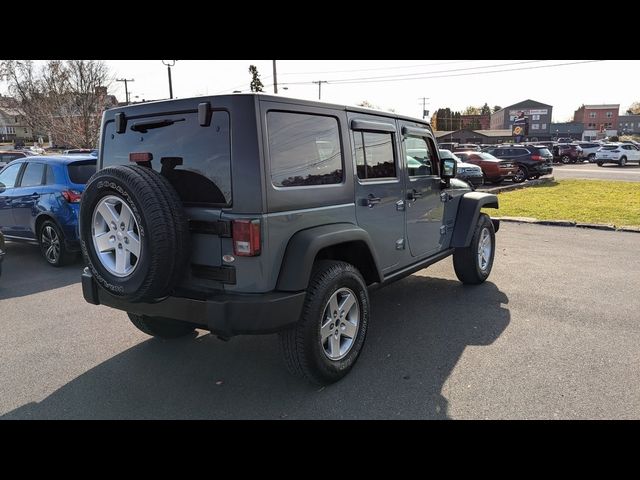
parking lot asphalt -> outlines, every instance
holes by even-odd
[[[601,167],[591,163],[580,163],[578,164],[570,164],[566,165],[558,164],[554,165],[553,176],[557,179],[591,179],[614,180],[640,182],[640,167],[636,164],[629,164],[624,167],[620,167],[613,164],[606,164]]]
[[[450,258],[372,294],[372,318],[364,350],[353,372],[340,382],[324,388],[314,387],[288,375],[280,359],[275,336],[237,337],[226,343],[204,332],[175,342],[153,339],[133,328],[123,312],[84,303],[79,282],[81,263],[57,270],[45,264],[35,247],[9,243],[0,288],[0,419],[423,419],[621,419],[640,418],[640,263],[637,234],[521,224],[503,224],[497,235],[497,254],[490,280],[479,286],[463,286],[456,280]]]

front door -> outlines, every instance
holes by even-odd
[[[436,153],[435,142],[427,130],[406,124],[403,130],[403,154],[406,160],[406,213],[407,235],[411,256],[416,257],[432,255],[441,250],[443,241],[446,232],[442,231],[444,211],[444,204],[440,199],[441,190],[438,172],[438,157]]]
[[[372,241],[383,273],[389,272],[400,265],[405,248],[404,233],[405,216],[404,205],[404,189],[399,174],[397,154],[397,136],[395,130],[395,123],[368,122],[359,118],[357,122],[352,122],[352,128],[358,128],[351,131],[353,143],[355,147],[356,179],[355,195],[356,201],[356,215],[359,226],[367,231]]]
[[[15,226],[12,210],[13,197],[15,188],[14,188],[23,164],[24,163],[16,163],[5,168],[0,175],[0,203],[0,230],[6,235],[16,235]]]
[[[32,229],[33,221],[37,214],[36,209],[36,205],[40,196],[45,172],[45,164],[36,162],[28,162],[18,186],[14,189],[13,198],[13,214],[16,234],[25,238],[35,238],[35,233]]]

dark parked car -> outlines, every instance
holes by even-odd
[[[552,148],[553,160],[564,164],[575,163],[582,160],[582,156],[583,150],[579,145],[575,144],[557,144]]]
[[[432,129],[425,120],[365,109],[268,95],[236,94],[143,103],[106,110],[102,121],[98,171],[84,189],[80,211],[81,246],[87,267],[81,276],[84,300],[126,311],[134,326],[149,335],[165,338],[185,337],[202,328],[224,338],[242,334],[279,333],[283,357],[290,371],[315,383],[328,384],[343,378],[356,363],[364,344],[371,310],[370,287],[385,285],[452,255],[454,270],[464,284],[480,284],[488,278],[495,255],[495,224],[482,208],[498,208],[498,196],[477,192],[455,178],[457,162],[440,158]],[[411,295],[439,295],[423,289]]]
[[[481,168],[487,183],[498,184],[507,179],[512,179],[515,175],[518,169],[516,164],[512,161],[508,160],[500,160],[490,154],[483,152],[468,151],[466,152],[456,152],[456,155],[465,162],[479,166]]]
[[[19,158],[23,158],[28,157],[33,155],[30,152],[21,150],[5,150],[0,152],[0,168],[5,166],[12,161]]]
[[[64,157],[48,157],[35,156],[15,160],[0,171],[0,228],[8,239],[39,244],[44,257],[52,266],[61,266],[71,260],[80,249],[78,234],[78,217],[81,196],[87,181],[96,170],[96,158],[90,156]]]
[[[551,174],[553,170],[552,164],[553,156],[547,148],[541,145],[505,145],[486,149],[485,152],[490,154],[501,160],[512,160],[517,164],[518,170],[513,178],[513,182],[518,183],[531,178],[536,179],[543,175]]]
[[[0,276],[2,272],[2,264],[5,254],[5,240],[3,235],[1,231],[0,232]]]
[[[457,171],[456,178],[466,181],[475,187],[482,185],[484,182],[484,176],[481,167],[470,163],[466,163],[455,154],[445,149],[439,149],[440,159],[452,158],[457,162]]]

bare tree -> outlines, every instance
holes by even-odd
[[[102,114],[106,108],[113,106],[113,97],[106,94],[113,80],[104,62],[92,60],[50,60],[38,69],[33,61],[2,61],[0,71],[9,83],[9,93],[17,99],[28,125],[35,132],[46,134],[56,143],[78,148],[91,148],[96,146],[98,139]]]

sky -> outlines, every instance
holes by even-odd
[[[553,106],[553,122],[572,121],[574,111],[583,104],[620,104],[621,115],[634,101],[640,101],[640,92],[634,79],[640,75],[640,60],[587,61],[583,60],[376,60],[276,60],[280,96],[318,100],[318,85],[310,82],[327,81],[321,85],[321,100],[332,103],[354,105],[365,100],[382,109],[393,109],[398,113],[422,118],[423,96],[431,115],[437,108],[449,107],[454,110],[462,110],[471,105],[480,107],[486,102],[491,107],[498,105],[504,107],[530,98]],[[256,65],[266,93],[273,93],[273,60],[178,60],[171,69],[174,98],[230,93],[236,90],[248,92],[251,78],[248,65]],[[159,60],[106,60],[115,78],[135,79],[128,85],[132,101],[164,99],[169,97],[167,67]],[[113,82],[110,91],[122,102],[125,98],[123,82]],[[6,94],[6,84],[0,83],[0,92]]]

